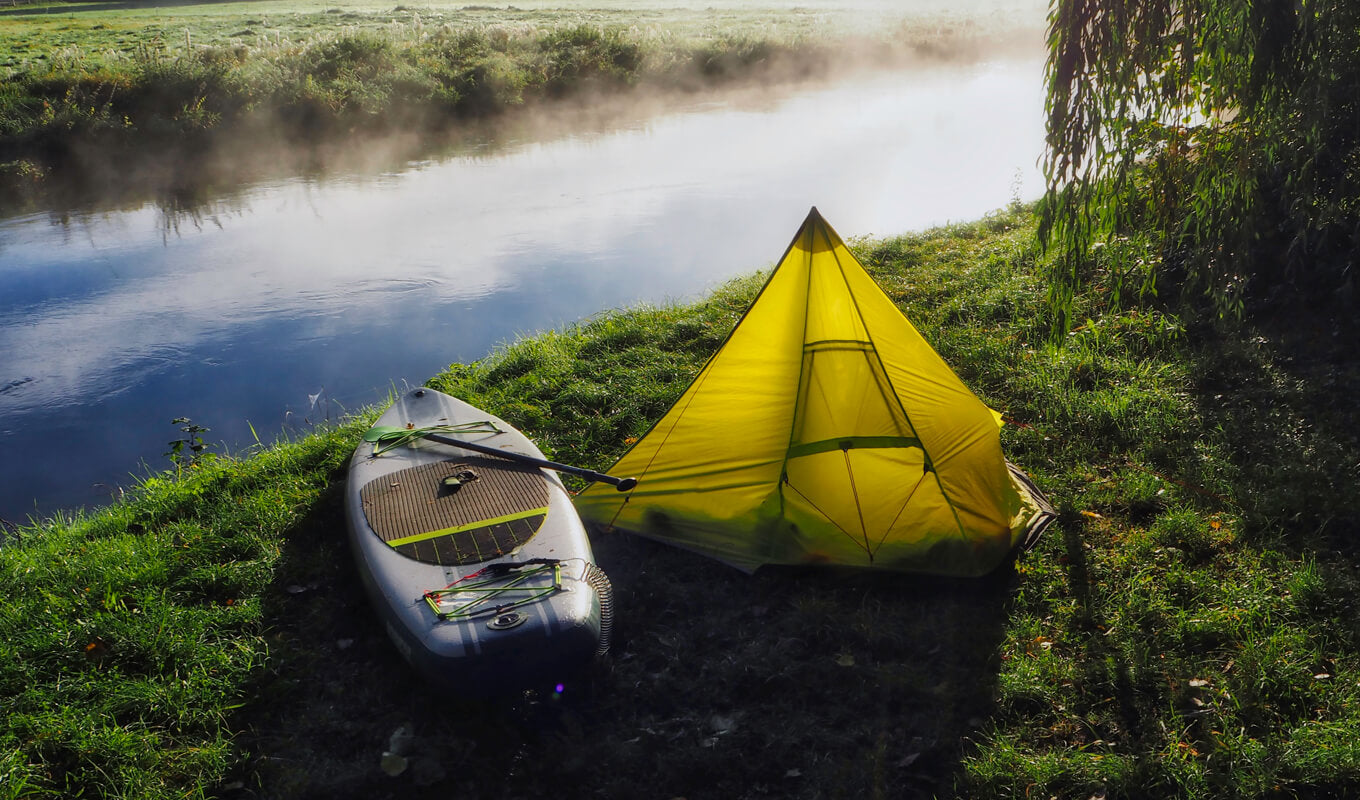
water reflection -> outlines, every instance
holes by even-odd
[[[494,156],[470,155],[412,164],[401,172],[323,181],[292,180],[260,185],[188,211],[155,205],[65,219],[36,215],[0,221],[0,445],[9,456],[0,467],[0,517],[11,518],[105,499],[111,486],[164,465],[172,418],[185,415],[213,429],[207,439],[237,446],[252,439],[246,421],[268,438],[320,391],[346,407],[376,402],[396,383],[422,381],[451,362],[478,359],[498,343],[621,305],[685,298],[776,259],[809,206],[817,205],[843,235],[890,234],[978,216],[1013,199],[1038,195],[1036,163],[1042,144],[1041,62],[1036,60],[878,76],[849,85],[804,91],[758,111],[731,104],[694,110],[552,141],[500,144]]]

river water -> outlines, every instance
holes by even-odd
[[[494,141],[378,174],[334,175],[249,186],[183,214],[157,206],[0,219],[0,516],[13,521],[102,502],[140,477],[169,467],[167,442],[182,435],[171,419],[189,416],[218,452],[238,452],[258,435],[265,440],[385,398],[391,387],[420,383],[451,363],[482,358],[497,345],[620,306],[690,300],[730,278],[767,266],[779,257],[814,204],[843,237],[892,235],[981,216],[1012,201],[1039,195],[1043,126],[1042,62],[1036,58],[860,75],[847,83],[791,89],[757,103],[734,97],[553,138]]]

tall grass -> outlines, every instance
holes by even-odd
[[[162,145],[201,142],[203,133],[246,134],[253,126],[277,127],[279,137],[349,135],[357,130],[382,131],[437,127],[452,120],[481,116],[531,101],[561,98],[582,91],[618,92],[644,82],[676,85],[694,76],[708,83],[760,71],[782,52],[793,58],[790,44],[732,39],[664,43],[657,39],[587,24],[519,28],[424,26],[417,21],[375,29],[327,29],[301,40],[261,37],[255,46],[140,47],[131,53],[91,52],[73,46],[44,61],[13,71],[0,94],[0,155],[13,158],[97,143],[153,150]]]

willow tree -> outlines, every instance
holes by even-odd
[[[1360,244],[1360,2],[1344,0],[1054,0],[1050,15],[1046,173],[1049,187],[1042,206],[1041,235],[1056,252],[1049,294],[1064,326],[1070,323],[1074,293],[1097,282],[1107,287],[1115,302],[1128,293],[1171,290],[1207,296],[1218,313],[1241,314],[1246,300],[1293,293],[1311,297],[1347,295],[1353,284]]]

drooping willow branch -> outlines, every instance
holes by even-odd
[[[1240,313],[1245,292],[1297,281],[1304,274],[1335,285],[1360,240],[1360,149],[1360,100],[1360,13],[1353,3],[1300,3],[1293,0],[1055,0],[1050,16],[1045,173],[1048,183],[1041,216],[1040,237],[1055,250],[1049,296],[1060,330],[1070,326],[1075,294],[1098,281],[1116,304],[1127,291],[1154,292],[1170,281],[1175,290],[1204,292],[1218,313]],[[1330,247],[1317,248],[1316,232],[1332,229]]]

